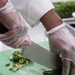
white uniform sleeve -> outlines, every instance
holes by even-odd
[[[33,27],[39,24],[40,23],[39,19],[46,13],[52,9],[54,9],[54,7],[51,2],[50,0],[25,0],[25,10],[24,8],[25,12],[25,18],[28,24],[32,27]]]

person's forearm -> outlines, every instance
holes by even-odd
[[[48,31],[52,29],[57,26],[62,24],[62,20],[55,11],[53,8],[52,10],[51,10],[44,15],[43,16],[40,20],[46,29]]]
[[[8,0],[0,0],[0,8],[4,6],[6,4]]]

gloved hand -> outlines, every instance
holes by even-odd
[[[46,34],[49,40],[51,51],[52,52],[57,56],[60,54],[61,54],[62,62],[62,75],[74,75],[75,73],[75,38],[73,36],[66,27],[65,24],[65,23],[62,24],[56,27],[51,30],[46,32]]]
[[[28,26],[24,19],[23,18],[17,10],[15,9],[10,0],[8,0],[8,1],[4,7],[0,8],[0,21],[8,30],[9,31],[3,34],[0,34],[0,41],[1,41],[8,46],[15,48],[21,48],[25,46],[27,46],[31,44],[30,38],[28,34]]]

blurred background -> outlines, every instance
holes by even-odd
[[[56,9],[55,9],[57,13],[61,16],[62,19],[68,18],[72,18],[72,12],[75,12],[75,0],[51,0],[54,5]],[[39,25],[33,28],[29,27],[29,34],[31,38],[31,40],[37,43],[45,41],[47,41],[47,37],[45,35],[45,29],[42,25],[41,22]],[[11,0],[17,10],[21,13],[23,17],[25,17],[24,12],[25,12],[24,9],[24,0]],[[11,49],[11,48],[6,46],[2,43],[0,41],[0,51],[5,50]]]

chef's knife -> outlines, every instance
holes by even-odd
[[[22,55],[35,62],[46,67],[50,68],[51,69],[55,69],[61,66],[61,61],[61,60],[58,56],[56,61],[56,56],[52,53],[39,45],[33,42],[32,42],[31,46],[29,46],[25,48],[23,48],[22,53]],[[6,27],[4,27],[0,22],[0,34],[6,33],[8,30]],[[58,62],[59,60],[60,62]]]
[[[22,55],[27,58],[34,62],[35,62],[46,67],[51,69],[55,69],[61,66],[61,59],[60,58],[55,56],[52,52],[49,51],[37,44],[33,42],[32,42],[31,46],[26,47],[22,49]],[[58,61],[59,61],[59,62],[58,63]]]

